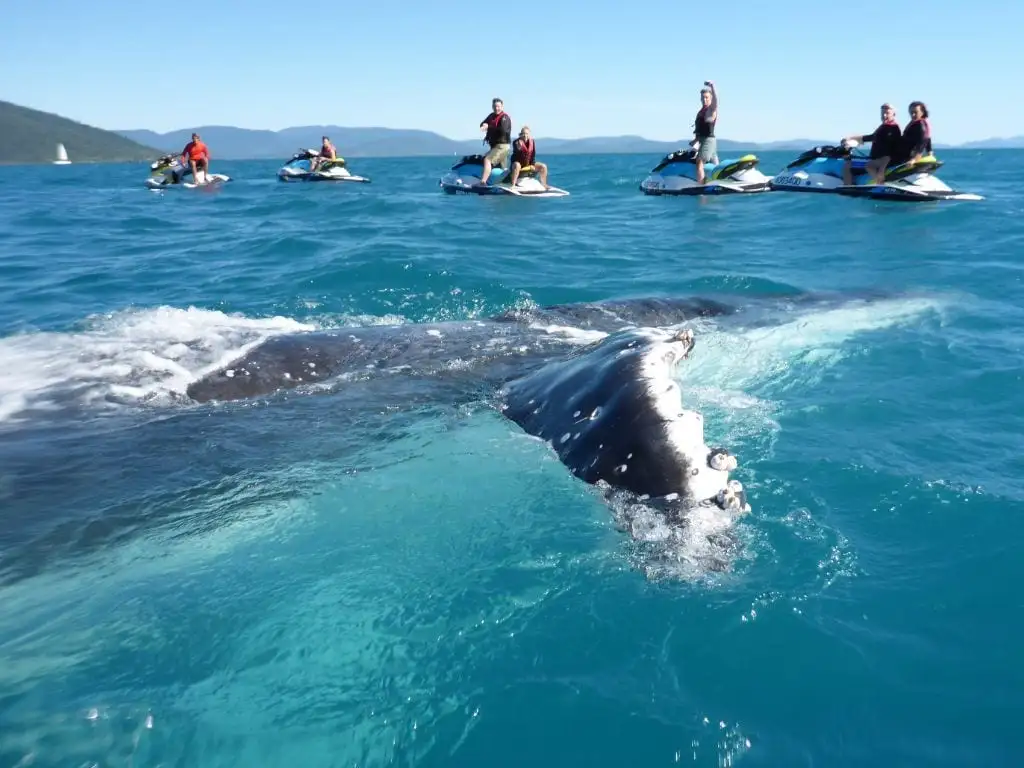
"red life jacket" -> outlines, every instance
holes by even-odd
[[[909,126],[915,123],[921,123],[923,126],[923,137],[924,151],[930,153],[933,151],[930,131],[930,124],[928,118],[923,118],[914,119],[907,125]]]
[[[518,154],[522,166],[526,166],[533,165],[535,158],[535,147],[533,138],[526,140],[522,138],[517,139],[520,151]]]

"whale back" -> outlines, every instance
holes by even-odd
[[[549,443],[565,466],[576,476],[591,484],[605,483],[643,497],[657,498],[675,495],[695,501],[711,499],[728,485],[728,472],[712,469],[708,464],[709,449],[704,443],[702,416],[682,409],[678,386],[671,377],[676,364],[692,348],[692,336],[646,329],[618,332],[574,357],[550,363],[504,386],[502,413],[525,431]]]
[[[490,318],[498,322],[527,322],[561,324],[570,325],[577,328],[612,332],[631,327],[661,327],[678,325],[700,317],[715,317],[735,313],[736,307],[713,299],[698,297],[646,297],[631,299],[572,304],[557,304],[524,309],[513,309]]]

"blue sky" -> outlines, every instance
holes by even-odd
[[[0,98],[110,129],[148,128],[159,131],[213,124],[275,129],[295,125],[326,124],[430,129],[453,138],[475,138],[493,95],[501,96],[516,125],[530,123],[536,136],[638,135],[667,140],[690,136],[702,81],[713,79],[721,92],[719,137],[760,141],[793,138],[829,139],[874,129],[881,101],[893,102],[903,125],[911,99],[928,103],[935,140],[945,142],[1024,134],[1019,78],[1024,68],[1024,4],[1015,0],[864,0],[854,3],[797,0],[695,3],[682,1],[551,0],[490,3],[477,0],[438,0],[437,4],[407,0],[305,0],[294,5],[266,0],[172,3],[143,0],[5,0],[0,27]]]

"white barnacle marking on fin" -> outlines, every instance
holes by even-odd
[[[625,464],[621,464],[623,465],[619,465],[615,468],[615,472],[618,474],[624,474],[627,470],[627,465]]]
[[[573,418],[579,418],[581,414],[582,413],[578,410],[573,413]]]
[[[601,411],[601,407],[597,406],[590,415],[590,419],[593,420],[597,419],[600,415]]]
[[[225,371],[225,376],[230,378],[235,376],[235,372],[233,369],[229,369]]]
[[[570,439],[571,436],[570,433],[566,433],[561,436],[560,442],[564,444],[566,442]]]

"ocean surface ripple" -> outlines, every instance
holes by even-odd
[[[658,158],[645,156],[543,157],[570,197],[538,200],[445,196],[436,181],[454,158],[350,159],[372,185],[280,185],[274,162],[218,162],[235,180],[218,190],[152,192],[142,187],[145,165],[0,168],[0,677],[0,766],[562,766],[567,765],[1020,766],[1017,730],[1024,682],[1016,638],[1024,637],[1023,563],[1013,547],[1023,524],[1024,195],[1014,183],[1021,151],[945,151],[941,178],[986,200],[917,206],[778,192],[749,198],[655,199],[636,188]],[[572,476],[550,448],[503,418],[491,391],[453,400],[441,388],[349,378],[321,391],[199,405],[184,396],[187,385],[277,334],[360,326],[474,320],[544,306],[648,296],[699,296],[758,306],[753,315],[695,320],[696,348],[676,372],[685,405],[703,413],[708,443],[732,450],[753,511],[738,521],[726,568],[708,569],[697,546],[658,547],[657,526],[630,528],[626,509]],[[473,353],[452,337],[450,371],[469,370]],[[765,153],[761,166],[773,174],[796,153]],[[565,329],[575,350],[592,338],[586,329]]]

